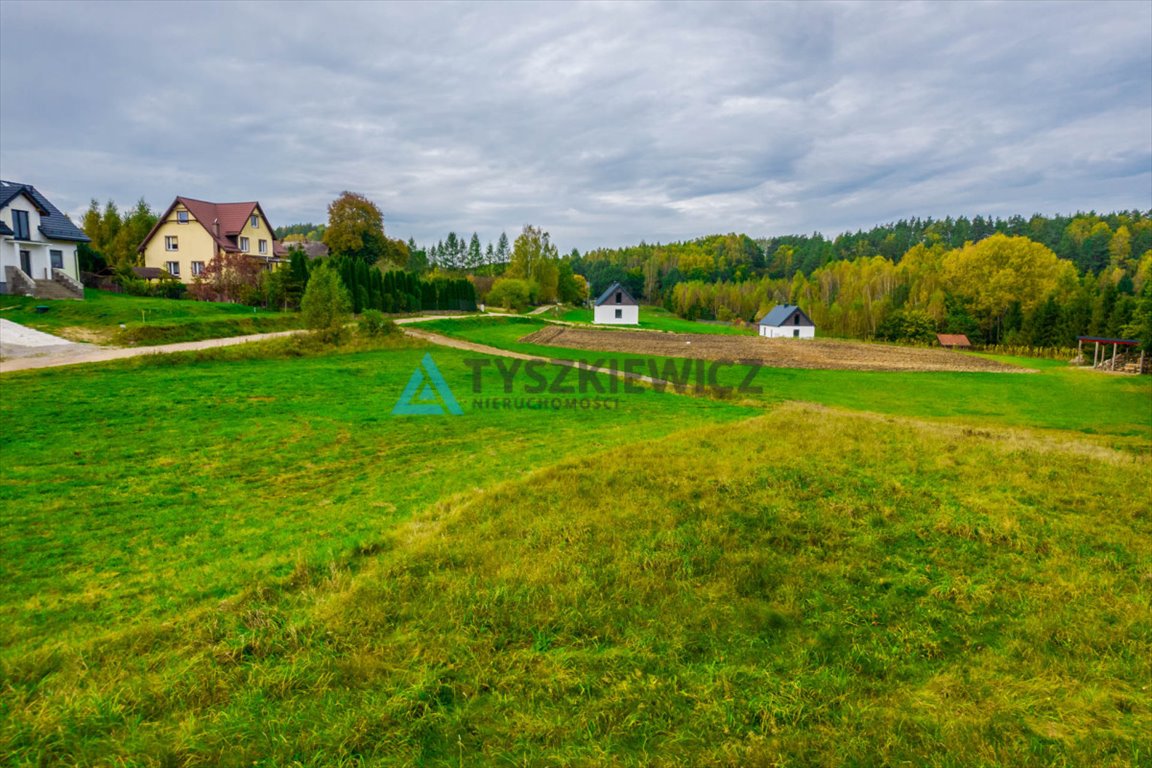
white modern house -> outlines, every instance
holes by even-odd
[[[619,282],[614,282],[600,296],[594,303],[594,324],[636,325],[639,323],[638,312],[639,308],[638,303]]]
[[[778,305],[762,318],[759,324],[759,336],[773,338],[815,338],[815,326],[811,319],[797,306],[791,305]]]
[[[31,295],[43,298],[83,298],[83,288],[80,282],[77,245],[90,240],[82,230],[31,185],[0,180],[0,293]]]

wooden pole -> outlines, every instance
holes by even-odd
[[[1099,349],[1100,346],[1098,341],[1094,341],[1094,356],[1093,369],[1098,365]]]
[[[1141,348],[1141,354],[1139,366],[1138,370],[1138,374],[1143,374],[1144,370],[1145,354],[1145,350]]]
[[[1111,359],[1110,370],[1115,372],[1115,367],[1118,345],[1114,343],[1113,346],[1113,354]]]

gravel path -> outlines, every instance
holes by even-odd
[[[22,347],[17,350],[18,354],[10,354],[7,345],[0,354],[4,359],[0,361],[0,374],[24,370],[112,361],[144,355],[191,351],[235,345],[296,334],[303,331],[295,330],[235,337],[222,338],[172,344],[129,348],[110,348],[64,341],[67,346],[51,345],[36,347]]]

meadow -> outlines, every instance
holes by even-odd
[[[1146,765],[1152,625],[1147,610],[1152,535],[1146,491],[1152,481],[1152,387],[1145,381],[1036,364],[1038,374],[871,374],[848,371],[761,370],[762,394],[719,398],[617,388],[609,408],[513,409],[499,403],[532,396],[534,381],[521,375],[507,392],[491,358],[475,393],[475,355],[391,336],[373,347],[302,353],[291,342],[4,376],[0,546],[0,752],[9,764],[225,765],[965,765]],[[461,416],[396,416],[391,412],[414,371],[428,352],[462,407]],[[531,320],[436,321],[435,329],[510,349],[537,325]]]
[[[642,330],[652,330],[688,333],[708,333],[728,335],[755,335],[755,328],[746,326],[743,327],[721,322],[706,322],[687,320],[661,307],[642,305],[639,310],[639,323],[636,327]],[[592,324],[594,315],[593,310],[582,308],[570,308],[561,312],[546,315],[566,322]],[[600,326],[609,329],[613,326]]]

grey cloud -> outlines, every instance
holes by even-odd
[[[8,2],[0,3],[0,173],[38,184],[62,206],[77,212],[93,197],[129,204],[141,195],[160,208],[178,193],[220,200],[259,198],[275,223],[324,220],[327,203],[344,189],[358,190],[380,203],[391,235],[433,242],[452,229],[491,239],[531,222],[550,230],[562,249],[672,240],[731,230],[763,235],[857,228],[905,216],[1061,212],[1092,208],[1152,208],[1152,6],[1126,3],[876,4],[371,4],[365,3],[185,4],[179,15],[162,5]],[[50,56],[37,41],[58,40]]]

